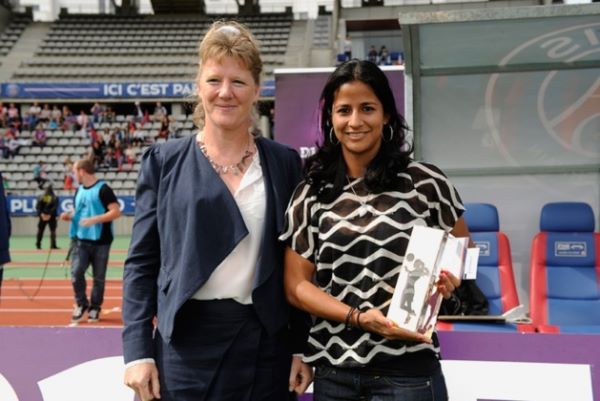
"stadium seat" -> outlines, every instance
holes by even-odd
[[[338,53],[336,59],[336,65],[339,65],[349,60],[347,55],[343,53]]]
[[[476,283],[489,301],[489,315],[499,315],[519,305],[519,300],[514,277],[509,239],[499,228],[499,218],[497,208],[493,205],[485,203],[465,203],[466,210],[464,217],[470,232],[473,241],[480,250]]]
[[[600,333],[600,233],[594,231],[595,220],[593,211],[589,204],[578,202],[547,203],[542,209],[540,220],[540,231],[532,240],[530,271],[530,308],[533,321],[539,332],[582,333]]]
[[[480,250],[476,281],[477,285],[486,297],[489,304],[489,310],[488,315],[501,315],[519,305],[519,301],[514,278],[509,240],[505,234],[499,230],[499,218],[497,208],[493,205],[485,203],[466,203],[464,216],[473,241]],[[466,331],[473,331],[534,332],[534,327],[528,324],[517,324],[497,322],[440,322],[437,327],[441,330]]]
[[[394,51],[390,53],[390,57],[391,63],[392,65],[396,65],[401,63],[402,60],[403,62],[404,57],[402,52],[401,52]]]

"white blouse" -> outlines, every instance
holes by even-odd
[[[244,175],[237,190],[233,195],[248,230],[248,235],[240,241],[232,251],[213,272],[207,281],[191,298],[201,300],[232,299],[243,304],[251,304],[253,286],[255,278],[261,242],[263,234],[266,209],[266,196],[264,180],[258,152],[256,152],[250,165]]]

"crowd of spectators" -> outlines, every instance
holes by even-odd
[[[111,125],[109,129],[105,123],[114,123],[117,119],[116,114],[111,106],[95,102],[89,110],[81,109],[78,114],[74,114],[67,105],[53,105],[51,109],[48,104],[41,105],[35,100],[22,117],[18,108],[13,102],[7,107],[0,102],[0,128],[6,128],[4,135],[0,137],[0,150],[3,158],[12,158],[17,154],[21,146],[28,145],[43,147],[47,145],[48,136],[47,131],[58,129],[76,134],[90,142],[87,157],[93,159],[98,169],[116,169],[120,171],[131,168],[136,159],[135,147],[143,146],[156,140],[167,140],[176,136],[174,117],[169,115],[166,107],[157,101],[152,112],[142,107],[139,102],[135,102],[132,111],[127,115],[126,124]],[[158,123],[155,137],[146,137],[147,130],[143,130],[147,124]],[[31,140],[18,138],[22,130],[32,131]]]
[[[21,114],[18,106],[11,102],[7,107],[0,101],[0,128],[4,129],[0,137],[0,155],[5,158],[14,158],[22,146],[34,146],[43,148],[48,146],[49,131],[59,130],[84,138],[89,147],[83,156],[92,159],[98,171],[131,171],[138,158],[140,147],[158,141],[165,141],[176,136],[175,116],[170,116],[166,107],[159,102],[155,103],[153,108],[146,108],[136,101],[127,114],[124,121],[121,117],[117,122],[117,115],[111,106],[97,102],[89,108],[80,109],[78,113],[73,113],[68,105],[56,105],[42,104],[35,102]],[[53,185],[47,166],[41,158],[32,169],[33,179],[41,190],[47,184]],[[73,161],[67,156],[64,162],[63,190],[73,193],[77,186],[77,182],[72,171]],[[32,133],[24,135],[24,129]]]
[[[382,45],[378,51],[375,46],[371,45],[367,53],[367,60],[376,64],[381,65],[402,65],[404,62],[403,58],[400,52],[394,52],[394,55],[389,51],[385,45]]]
[[[390,65],[403,65],[404,63],[403,52],[391,51],[383,44],[378,50],[375,45],[371,45],[368,50],[365,57],[367,60],[381,66]],[[344,52],[337,55],[337,65],[349,60],[352,56],[352,52],[348,49],[347,45],[344,45]]]

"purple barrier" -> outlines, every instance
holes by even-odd
[[[17,396],[19,401],[50,401],[42,397],[38,383],[43,380],[73,367],[95,359],[110,357],[118,357],[122,356],[121,343],[121,330],[112,328],[47,328],[25,327],[0,327],[0,373],[12,387]],[[109,375],[110,379],[102,377],[90,377],[83,382],[72,382],[72,388],[65,388],[65,392],[71,394],[79,393],[82,398],[89,399],[87,395],[92,394],[98,389],[105,385],[106,380],[116,379],[116,375]],[[11,397],[0,390],[0,400],[7,401],[12,401]],[[122,381],[122,376],[118,380],[119,385]],[[129,400],[133,400],[133,392]],[[72,398],[64,397],[66,401]]]
[[[584,401],[600,400],[600,335],[491,333],[487,332],[441,332],[443,367],[451,395],[455,400],[470,401],[490,399],[510,401],[529,399]],[[88,401],[133,401],[133,393],[122,384],[123,364],[121,354],[120,328],[62,328],[0,327],[0,401],[79,401],[84,398]],[[313,398],[306,394],[299,401],[309,401]],[[567,397],[558,393],[564,389],[569,392]],[[505,392],[513,387],[517,389],[511,393]],[[462,395],[466,390],[471,391],[470,395]],[[489,382],[481,384],[481,379]]]

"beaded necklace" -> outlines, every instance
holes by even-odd
[[[200,140],[197,141],[199,148],[216,172],[220,175],[231,173],[236,176],[244,171],[246,160],[254,154],[254,149],[251,149],[252,140],[249,139],[247,148],[241,158],[239,162],[232,164],[226,165],[222,165],[216,162],[212,159],[208,153],[205,143]]]

